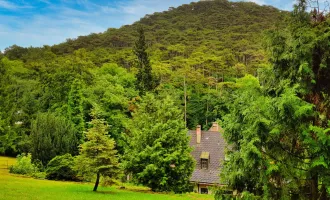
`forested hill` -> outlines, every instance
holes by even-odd
[[[193,61],[199,64],[211,59],[214,56],[226,55],[228,64],[232,65],[235,63],[240,62],[254,69],[259,62],[264,59],[261,44],[262,32],[279,24],[283,25],[285,14],[273,7],[267,6],[258,6],[257,4],[248,2],[231,2],[224,0],[217,0],[215,1],[203,1],[187,5],[183,5],[177,8],[171,8],[167,11],[146,16],[139,21],[131,25],[124,26],[119,29],[109,29],[105,32],[100,34],[92,34],[88,36],[81,36],[74,40],[69,40],[66,42],[52,47],[52,51],[57,54],[62,54],[69,53],[80,48],[85,48],[89,50],[94,50],[98,48],[129,49],[129,51],[121,51],[125,54],[130,55],[130,50],[133,46],[136,36],[136,27],[142,24],[146,30],[146,38],[150,43],[155,61],[168,61],[172,63],[174,58],[179,61],[181,59],[174,57],[194,58]],[[125,67],[130,64],[118,62]],[[117,58],[117,63],[121,58]],[[126,60],[126,62],[133,60]]]
[[[155,62],[162,61],[173,63],[174,60],[180,60],[180,57],[187,58],[192,58],[191,62],[196,63],[200,65],[206,62],[214,62],[215,65],[219,65],[219,58],[215,60],[214,56],[220,56],[227,57],[221,60],[232,66],[240,62],[248,67],[248,71],[252,72],[257,68],[259,64],[265,61],[261,45],[263,32],[268,29],[285,25],[285,17],[288,13],[279,10],[270,6],[260,6],[251,2],[232,2],[225,0],[217,0],[213,1],[204,1],[196,2],[176,8],[171,7],[166,11],[146,16],[132,25],[127,25],[118,29],[110,28],[103,33],[98,34],[94,33],[87,36],[80,36],[76,39],[69,39],[65,42],[48,48],[42,48],[48,50],[57,55],[69,54],[76,50],[83,48],[93,52],[97,55],[97,60],[92,61],[97,65],[107,62],[115,62],[122,66],[127,67],[132,66],[133,59],[131,50],[137,35],[136,30],[137,26],[142,24],[146,32],[146,37],[150,45],[153,59]],[[43,49],[19,49],[13,47],[6,49],[5,54],[10,58],[20,58],[25,61],[36,58],[30,55],[35,51],[37,52]],[[104,52],[104,48],[108,51]],[[32,52],[26,53],[29,50]]]
[[[257,4],[248,2],[231,2],[224,0],[218,0],[214,1],[202,1],[181,6],[177,8],[169,8],[169,10],[161,13],[155,13],[151,15],[147,15],[139,21],[131,25],[126,25],[119,29],[111,29],[101,34],[92,34],[88,36],[81,36],[75,40],[69,40],[65,43],[59,45],[55,45],[52,49],[56,54],[68,53],[81,48],[86,48],[90,50],[100,47],[115,48],[132,47],[135,38],[137,26],[143,24],[146,30],[148,40],[154,45],[162,45],[166,46],[179,44],[197,47],[204,45],[209,46],[212,42],[227,47],[232,47],[236,50],[243,50],[236,46],[239,41],[248,40],[249,44],[260,44],[260,33],[265,30],[275,26],[279,21],[283,21],[283,14],[278,9],[268,6],[258,6]]]
[[[55,125],[74,124],[75,129],[81,134],[78,138],[82,138],[84,128],[88,127],[88,123],[91,119],[90,113],[93,107],[98,109],[101,116],[111,127],[111,134],[115,139],[119,148],[123,148],[124,138],[122,134],[128,130],[126,126],[136,108],[136,104],[139,100],[139,93],[136,89],[136,74],[139,69],[136,55],[133,50],[135,42],[139,36],[137,30],[141,25],[145,31],[152,72],[153,76],[157,77],[157,87],[153,92],[161,97],[170,95],[183,114],[185,110],[187,127],[192,129],[198,124],[202,124],[205,129],[216,119],[221,119],[223,102],[219,98],[219,84],[243,76],[247,73],[256,74],[257,70],[266,66],[268,62],[262,46],[265,30],[276,28],[280,29],[286,25],[286,17],[290,14],[269,6],[260,6],[254,3],[242,2],[235,3],[223,0],[197,2],[175,8],[171,8],[167,11],[146,16],[136,23],[116,29],[109,29],[103,33],[80,36],[76,39],[69,39],[65,42],[57,45],[37,48],[25,48],[14,45],[6,49],[4,53],[0,55],[0,154],[4,152],[13,154],[21,152],[35,152],[31,147],[40,145],[33,143],[40,141],[46,147],[51,145],[33,137],[41,131],[37,125],[42,123]],[[57,129],[46,125],[48,131]],[[55,151],[53,156],[62,153]],[[188,101],[184,110],[185,99]]]

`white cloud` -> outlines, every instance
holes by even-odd
[[[10,10],[14,10],[20,8],[18,6],[12,3],[5,0],[0,0],[0,8],[9,9]]]
[[[138,0],[120,1],[110,4],[101,5],[89,0],[76,0],[74,1],[86,9],[82,10],[73,9],[73,1],[61,0],[61,5],[56,5],[48,0],[38,0],[46,4],[47,14],[42,15],[37,13],[23,17],[7,16],[0,13],[0,49],[16,44],[24,47],[32,46],[53,45],[64,41],[68,38],[75,38],[81,35],[87,35],[91,33],[96,33],[105,31],[111,27],[119,27],[127,24],[131,24],[147,14],[166,10],[171,6],[175,7],[184,4],[189,3],[193,0]],[[0,6],[10,9],[18,9],[23,7],[7,2],[9,1],[0,0]]]
[[[10,10],[26,9],[30,9],[34,7],[30,5],[25,3],[20,5],[16,4],[6,0],[0,0],[0,8]]]

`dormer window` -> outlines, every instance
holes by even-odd
[[[201,163],[201,169],[206,169],[207,171],[209,162],[210,157],[209,152],[202,152],[201,157],[200,155]]]
[[[206,159],[201,159],[201,169],[206,169],[207,171],[208,167],[208,160]]]

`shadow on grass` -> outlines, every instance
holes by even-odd
[[[113,195],[118,193],[117,192],[111,191],[95,191],[97,192],[91,191],[91,192],[96,194],[100,194],[111,195],[109,194]]]
[[[138,186],[134,187],[130,186],[131,187],[123,187],[125,188],[119,187],[116,189],[124,191],[135,192],[149,194],[163,194],[168,195],[173,193],[169,192],[155,192],[148,188],[142,188]]]

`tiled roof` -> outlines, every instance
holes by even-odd
[[[219,172],[220,174],[220,164],[225,158],[225,151],[226,143],[222,135],[218,132],[206,131],[202,131],[201,136],[201,140],[200,144],[197,144],[196,130],[192,130],[188,132],[191,137],[190,142],[190,146],[193,147],[192,155],[196,161],[196,165],[195,170],[192,175],[191,180],[193,182],[205,183],[209,183],[213,184],[220,183]],[[209,152],[210,160],[209,159],[208,169],[201,169],[201,161],[200,157],[203,152]]]

